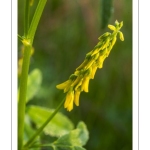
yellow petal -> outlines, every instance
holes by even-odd
[[[81,78],[79,75],[71,85],[72,87],[76,85],[80,82]]]
[[[116,35],[112,40],[112,43],[111,41],[112,47],[115,43],[117,38],[116,39]]]
[[[73,100],[72,100],[67,108],[68,111],[71,111],[73,108]]]
[[[98,68],[102,68],[103,67],[103,63],[105,58],[104,55],[103,55],[99,56],[99,57],[97,61],[98,62],[97,66],[98,64]]]
[[[124,21],[120,22],[119,27],[121,28],[123,26],[123,22]]]
[[[119,33],[120,40],[123,41],[124,41],[124,37],[122,32],[121,31],[117,32]]]
[[[117,27],[119,24],[119,23],[116,19],[115,24]]]
[[[68,80],[60,84],[56,85],[56,88],[59,89],[64,89],[71,85],[72,81],[70,80]]]
[[[86,66],[85,69],[89,69],[91,67],[95,60],[93,59],[90,61],[89,62]]]
[[[79,106],[79,102],[80,92],[81,91],[77,90],[75,92],[74,98],[74,102],[76,106]]]
[[[64,105],[64,108],[67,108],[68,111],[71,111],[73,108],[74,92],[75,91],[71,90],[67,93],[66,98]]]
[[[88,75],[86,78],[85,76],[82,82],[81,89],[82,90],[86,92],[88,92],[89,79],[90,79]]]
[[[97,65],[95,64],[93,64],[92,67],[92,71],[90,77],[91,75],[91,79],[94,79],[95,74],[97,69]]]
[[[76,85],[75,90],[76,90],[81,86],[83,79],[81,79],[79,83]]]
[[[111,30],[115,31],[116,29],[116,27],[112,25],[108,25],[108,28]]]

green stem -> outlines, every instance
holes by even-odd
[[[46,3],[48,1],[46,0],[39,0],[38,6],[37,7],[33,18],[28,32],[28,38],[30,38],[31,45],[33,42],[35,33],[40,19],[43,11]]]
[[[50,122],[60,109],[62,106],[65,100],[65,98],[64,98],[55,110],[43,124],[36,132],[29,140],[24,146],[25,149],[29,147],[30,145],[31,147],[31,145],[39,134],[42,132],[46,125]]]
[[[24,121],[25,109],[26,99],[27,85],[28,73],[30,61],[30,55],[32,47],[31,45],[26,45],[24,51],[23,62],[22,67],[22,71],[20,79],[20,85],[19,94],[18,111],[18,150],[21,150],[23,144],[23,140],[24,126]]]
[[[27,37],[29,26],[29,11],[30,7],[29,4],[29,0],[26,0],[25,6],[25,10],[24,23],[24,36]]]

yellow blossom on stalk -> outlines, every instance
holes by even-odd
[[[98,44],[93,48],[93,50],[86,54],[86,56],[83,62],[80,66],[76,68],[75,73],[70,76],[68,80],[56,86],[59,89],[64,90],[64,93],[66,93],[66,97],[64,105],[64,109],[65,108],[69,111],[71,111],[73,108],[73,104],[74,102],[76,106],[79,106],[79,101],[80,93],[84,91],[84,92],[88,92],[89,90],[89,83],[90,79],[94,79],[95,74],[97,70],[97,68],[102,68],[103,66],[104,61],[109,55],[111,50],[116,42],[117,38],[117,34],[118,34],[121,41],[124,41],[124,37],[122,32],[120,30],[123,25],[123,22],[121,22],[115,21],[115,25],[108,25],[108,27],[111,31],[112,29],[112,33],[108,32],[104,33],[103,35],[98,38],[99,40]]]
[[[65,109],[66,107],[68,111],[71,111],[73,108],[74,95],[74,91],[70,89],[71,90],[67,93],[66,98],[66,100],[64,105]]]
[[[75,90],[74,98],[74,102],[76,106],[79,106],[79,97],[81,92],[78,88],[77,90]]]

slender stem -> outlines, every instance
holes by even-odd
[[[65,98],[64,98],[55,110],[43,124],[36,132],[29,140],[24,146],[25,149],[30,146],[31,146],[31,145],[39,134],[42,132],[46,125],[50,122],[60,109],[62,106],[65,100]]]
[[[28,34],[28,38],[30,38],[30,41],[32,45],[32,41],[33,43],[35,33],[40,19],[43,11],[46,3],[48,1],[46,0],[39,0],[39,2],[34,15],[29,29]]]
[[[28,73],[30,61],[30,58],[31,54],[30,56],[32,46],[30,45],[26,45],[24,51],[23,62],[22,67],[22,71],[20,79],[20,85],[19,94],[18,111],[18,150],[22,150],[21,149],[23,145],[23,141],[24,125],[24,121],[25,109],[26,99],[27,85]]]
[[[26,0],[25,6],[25,10],[24,23],[24,36],[27,37],[29,26],[29,12],[30,8],[29,4],[29,0]]]

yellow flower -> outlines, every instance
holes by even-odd
[[[97,65],[95,64],[93,64],[92,67],[92,71],[90,77],[91,75],[91,79],[94,79],[95,74],[97,69]]]
[[[84,78],[82,82],[81,88],[81,92],[82,90],[86,92],[88,92],[88,87],[90,78],[91,77],[88,76],[84,77]]]
[[[103,63],[106,57],[106,55],[102,54],[104,55],[99,56],[98,61],[97,59],[98,63],[97,61],[98,65],[98,68],[102,68],[103,67]]]
[[[76,106],[79,106],[79,102],[80,92],[81,92],[78,88],[75,92],[74,97],[74,102]]]
[[[94,62],[96,60],[93,59],[90,61],[89,62],[86,66],[85,69],[89,69]]]
[[[71,80],[68,80],[62,83],[57,85],[56,88],[59,89],[64,89],[64,92],[67,92],[69,89],[72,82]]]
[[[73,108],[74,95],[74,91],[71,89],[67,92],[66,99],[64,104],[64,108],[65,108],[69,111],[71,111]]]
[[[111,30],[115,31],[116,29],[116,27],[112,25],[108,25],[108,28]]]
[[[83,78],[82,78],[79,83],[75,86],[75,90],[77,90],[82,84]]]
[[[122,32],[121,31],[117,32],[119,33],[120,40],[123,41],[124,41],[124,37]]]
[[[73,87],[79,83],[81,79],[81,76],[78,76],[75,80],[71,85]]]

